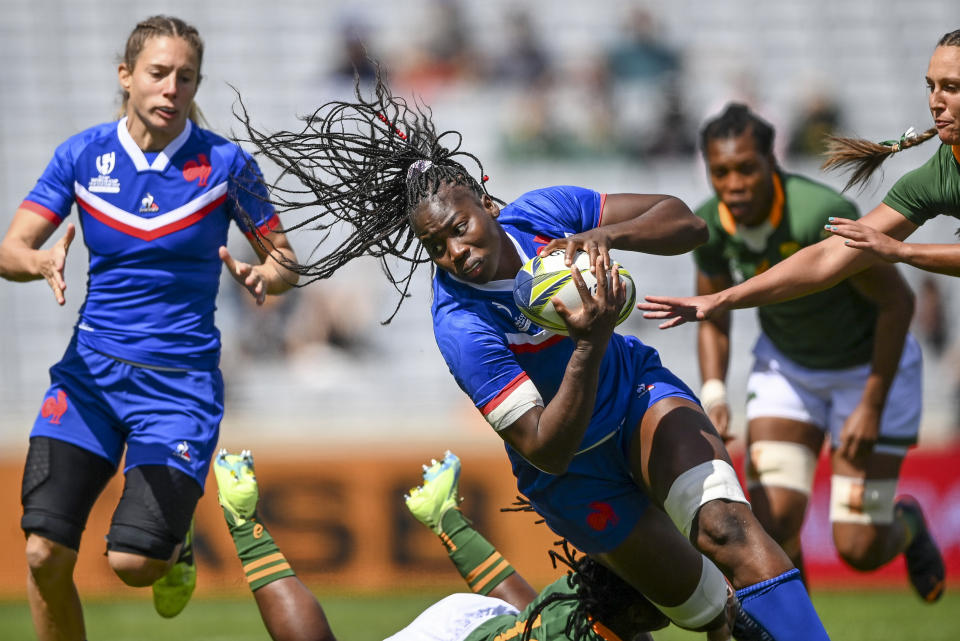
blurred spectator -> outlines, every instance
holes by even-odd
[[[679,71],[681,67],[681,57],[677,49],[661,40],[657,33],[657,26],[649,9],[638,5],[631,10],[626,23],[626,28],[623,40],[613,47],[608,54],[608,63],[615,78],[622,81],[658,82],[668,74]]]
[[[506,156],[516,159],[547,156],[554,157],[568,156],[571,152],[571,144],[557,120],[554,108],[555,103],[554,88],[547,77],[542,77],[539,81],[530,85],[509,100],[512,104],[512,108],[505,110],[509,120],[503,124],[503,150]]]
[[[695,137],[697,126],[689,117],[677,79],[672,79],[667,84],[661,97],[660,111],[649,135],[640,137],[639,144],[632,150],[638,155],[658,159],[693,158],[697,148],[697,141]]]
[[[417,44],[402,55],[394,76],[396,85],[406,90],[413,90],[420,95],[424,95],[448,85],[462,81],[474,81],[483,77],[486,72],[486,62],[474,48],[471,35],[473,31],[464,16],[460,0],[434,0],[431,5],[432,12],[425,27],[425,42]]]
[[[506,14],[508,38],[501,56],[497,63],[492,80],[494,84],[530,85],[540,83],[551,72],[552,62],[543,45],[538,33],[533,26],[529,12],[524,9],[514,9]]]
[[[365,43],[369,41],[369,30],[366,24],[356,19],[347,19],[342,22],[339,30],[340,50],[331,75],[339,81],[353,83],[356,73],[364,84],[374,80],[376,75],[376,69],[369,56],[373,54],[367,50]]]
[[[825,137],[832,134],[839,128],[841,117],[841,111],[839,106],[833,98],[824,92],[816,91],[808,96],[804,101],[799,115],[791,127],[791,134],[788,146],[788,153],[792,155],[804,155],[811,156],[823,154],[825,148]]]

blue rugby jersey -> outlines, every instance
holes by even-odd
[[[125,119],[88,128],[60,145],[40,179],[21,205],[59,225],[69,214],[76,201],[85,244],[89,251],[87,294],[75,329],[80,343],[110,356],[148,365],[195,369],[213,369],[219,364],[220,336],[213,320],[221,266],[217,248],[225,244],[231,219],[248,235],[253,232],[243,224],[238,208],[242,207],[263,232],[274,228],[279,224],[272,207],[258,196],[265,196],[258,169],[250,156],[235,144],[187,121],[184,131],[159,153],[145,154],[130,137]]]
[[[556,394],[575,346],[570,338],[537,327],[519,311],[512,298],[513,279],[477,285],[466,282],[438,269],[434,281],[433,323],[437,344],[453,376],[495,430],[505,429],[533,406],[548,403]],[[525,262],[551,239],[564,237],[600,226],[605,195],[579,187],[559,186],[528,192],[501,210],[498,219]],[[626,415],[638,366],[655,351],[634,338],[613,334],[602,362],[594,413],[578,450],[583,451],[602,441],[617,429]]]

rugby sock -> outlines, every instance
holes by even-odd
[[[798,569],[793,569],[774,578],[740,589],[736,593],[743,609],[777,641],[829,641],[829,638],[811,602]]]
[[[486,596],[502,581],[515,572],[511,564],[501,556],[491,543],[472,527],[471,523],[459,509],[449,509],[441,516],[441,532],[439,536],[452,561],[473,592]]]
[[[294,575],[294,572],[265,527],[254,517],[239,524],[232,524],[231,514],[224,508],[230,532],[232,536],[250,588],[254,591],[276,580]]]

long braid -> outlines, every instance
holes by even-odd
[[[416,266],[431,261],[410,225],[410,216],[421,202],[436,195],[442,184],[465,186],[478,196],[489,195],[482,183],[473,178],[462,162],[473,163],[483,177],[483,166],[477,157],[461,149],[462,134],[452,130],[437,133],[430,108],[416,101],[412,104],[392,94],[379,69],[372,99],[362,95],[359,77],[355,83],[355,101],[332,100],[309,115],[301,118],[305,126],[299,131],[263,132],[254,126],[241,99],[235,111],[247,134],[237,142],[253,144],[257,154],[278,165],[282,173],[268,185],[269,200],[279,213],[306,210],[309,214],[298,222],[285,224],[285,231],[308,228],[322,233],[308,261],[286,266],[308,279],[303,284],[331,277],[337,270],[354,259],[366,255],[379,259],[384,272],[401,297],[387,323],[395,316],[408,292]],[[395,261],[405,266],[398,270]]]
[[[827,170],[833,169],[848,170],[852,173],[844,187],[844,191],[855,185],[865,186],[871,177],[884,161],[897,152],[917,146],[937,135],[938,130],[934,127],[919,134],[905,135],[898,140],[878,143],[864,139],[833,136],[827,136],[825,155],[826,159],[820,169]]]

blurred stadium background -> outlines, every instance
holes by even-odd
[[[156,13],[174,13],[197,26],[207,46],[198,101],[212,129],[227,136],[239,126],[231,113],[239,90],[258,127],[293,128],[296,116],[350,92],[357,41],[387,65],[395,91],[420,97],[433,107],[438,128],[462,131],[465,148],[483,159],[490,192],[508,201],[528,189],[553,184],[577,184],[608,192],[674,193],[695,207],[710,191],[696,147],[699,124],[732,99],[747,102],[777,127],[777,151],[784,167],[839,187],[842,178],[818,173],[818,141],[826,130],[883,140],[929,124],[923,75],[936,39],[960,25],[957,0],[779,0],[675,0],[663,3],[557,0],[416,0],[140,1],[106,0],[0,0],[0,197],[9,218],[62,140],[87,126],[113,118],[119,104],[115,70],[123,42],[137,20]],[[418,557],[430,539],[404,540],[410,522],[393,513],[398,493],[415,482],[418,461],[452,447],[464,455],[467,480],[478,469],[475,514],[519,565],[533,564],[538,581],[553,573],[540,550],[553,539],[546,533],[514,527],[496,509],[512,499],[511,481],[499,443],[448,374],[433,341],[429,318],[429,269],[420,270],[410,299],[388,326],[384,326],[398,299],[373,262],[360,262],[335,278],[291,293],[263,309],[254,309],[232,281],[224,280],[218,314],[228,398],[221,442],[229,448],[254,447],[277,501],[278,536],[300,555],[306,576],[352,589],[390,590],[416,574],[426,585],[451,581],[438,549]],[[67,306],[58,309],[44,283],[0,284],[0,477],[6,481],[0,499],[0,595],[23,597],[18,481],[28,432],[47,384],[47,370],[67,344],[84,289],[86,256],[79,242],[69,254]],[[960,488],[950,467],[960,460],[960,324],[960,280],[903,270],[919,296],[916,332],[925,347],[924,422],[917,462],[903,484],[934,506],[935,531],[955,565],[960,564]],[[666,257],[620,256],[637,281],[639,293],[690,293],[694,278],[690,256]],[[201,530],[210,541],[200,558],[215,570],[201,575],[201,590],[242,592],[213,499],[201,503]],[[660,348],[665,363],[695,387],[699,382],[692,326],[663,333],[636,315],[623,328]],[[115,495],[102,499],[88,530],[78,580],[84,593],[127,594],[105,569],[100,543]],[[735,313],[730,385],[732,399],[742,398],[756,324],[752,310]],[[837,569],[821,503],[808,526],[807,558],[823,558],[823,585],[844,584],[857,578]],[[893,158],[868,190],[849,194],[865,212],[878,202],[896,178],[928,157],[930,149]],[[950,241],[959,223],[937,218],[914,235],[918,241]],[[313,247],[308,233],[291,239],[302,257]],[[879,583],[902,586],[902,568],[895,567]],[[383,537],[405,542],[381,551]],[[239,235],[230,242],[242,254],[246,244]],[[492,481],[487,465],[507,479]]]

